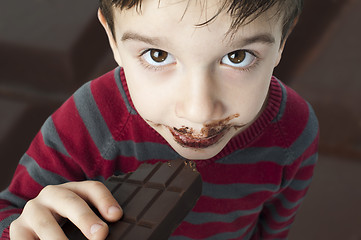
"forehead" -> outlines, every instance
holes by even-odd
[[[222,8],[222,1],[216,0],[195,1],[181,0],[147,0],[142,3],[141,9],[133,8],[125,10],[115,9],[114,14],[115,31],[123,32],[127,29],[138,30],[147,33],[157,32],[160,34],[172,33],[175,29],[182,30],[187,30],[187,34],[193,35],[200,32],[208,32],[216,33],[224,39],[230,33],[235,35],[256,32],[281,32],[281,22],[279,17],[275,8],[271,8],[249,23],[243,24],[233,32],[230,28],[234,18],[227,12],[227,8]]]

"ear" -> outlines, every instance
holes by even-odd
[[[282,54],[287,40],[290,35],[297,24],[299,19],[299,17],[297,17],[293,22],[286,35],[282,42],[280,47],[279,50],[277,59],[276,59],[274,67],[276,67],[279,63],[282,57]]]
[[[275,62],[274,67],[275,67],[279,64],[282,57],[282,55],[285,45],[287,39],[283,39],[285,40],[282,42],[280,47],[278,51],[278,55]]]
[[[105,18],[100,9],[98,9],[98,18],[103,27],[104,28],[108,38],[114,57],[115,61],[117,62],[119,66],[121,66],[121,62],[117,45],[116,41],[110,28]]]

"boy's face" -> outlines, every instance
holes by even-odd
[[[121,11],[115,8],[114,15],[116,42],[115,42],[101,14],[100,19],[107,31],[116,60],[124,69],[132,100],[140,116],[154,129],[182,156],[189,159],[208,159],[220,152],[231,139],[250,125],[261,112],[265,104],[273,70],[279,61],[284,47],[280,47],[282,25],[280,19],[272,17],[275,10],[271,9],[249,24],[240,27],[234,35],[227,33],[232,19],[225,11],[207,26],[197,27],[195,25],[202,23],[215,14],[219,8],[219,0],[194,1],[180,1],[162,0],[149,0],[143,1],[141,14],[135,8]]]

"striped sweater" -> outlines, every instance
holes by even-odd
[[[271,79],[268,102],[264,111],[252,125],[231,140],[221,152],[211,159],[195,161],[203,180],[203,192],[197,204],[171,236],[170,240],[190,239],[286,239],[290,226],[310,184],[317,158],[318,140],[318,122],[310,105],[292,90],[275,78]],[[18,217],[27,200],[34,198],[46,185],[91,179],[103,181],[112,175],[133,171],[143,162],[153,163],[159,161],[181,158],[167,142],[138,115],[130,98],[123,71],[120,67],[84,85],[55,112],[52,116],[48,118],[20,161],[10,186],[0,194],[0,228],[3,240],[9,237],[9,224]]]

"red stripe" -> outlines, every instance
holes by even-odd
[[[299,206],[296,207],[290,210],[287,210],[287,214],[285,211],[277,211],[278,215],[282,217],[288,218],[288,220],[280,222],[277,222],[271,212],[268,208],[264,208],[262,212],[263,215],[266,220],[267,224],[270,228],[275,230],[279,230],[283,229],[289,225],[294,221],[294,213],[298,208]]]
[[[82,119],[77,110],[73,97],[66,102],[65,106],[55,113],[53,114],[53,118],[54,124],[58,132],[59,136],[68,152],[73,158],[73,161],[81,167],[82,171],[86,172],[88,177],[93,177],[99,175],[100,166],[107,168],[113,164],[113,161],[108,161],[103,159],[97,147],[93,141]],[[73,126],[70,129],[69,126]]]
[[[5,229],[4,230],[1,236],[1,239],[8,240],[10,239],[9,231],[9,227],[8,227]]]
[[[137,142],[156,142],[166,144],[166,141],[152,128],[138,115],[130,115],[119,91],[113,89],[118,89],[118,88],[112,72],[107,74],[105,79],[99,79],[91,82],[91,91],[99,110],[111,133],[114,139],[117,141],[131,140]],[[135,129],[124,128],[128,120],[138,127]]]
[[[236,199],[216,199],[209,197],[205,196],[201,196],[197,203],[193,209],[194,212],[210,212],[220,214],[226,214],[230,212],[241,210],[252,210],[262,205],[273,193],[262,191],[264,192],[259,192],[248,195],[242,198]]]
[[[315,165],[309,165],[311,166],[306,166],[299,169],[299,170],[294,178],[296,180],[302,180],[306,181],[311,179],[313,175],[313,171],[315,167]]]
[[[9,191],[15,195],[16,195],[21,198],[26,199],[31,199],[36,197],[43,187],[34,180],[32,178],[29,174],[24,166],[20,165],[19,164],[15,172],[14,178],[9,187]],[[22,184],[25,183],[27,184]]]
[[[1,212],[0,221],[4,220],[5,219],[14,214],[21,214],[22,210],[23,209],[19,209],[15,208],[16,209],[11,209],[4,211]],[[9,206],[9,202],[7,201],[1,200],[0,203],[0,209],[1,209],[5,208]]]
[[[278,122],[274,123],[270,123],[270,126],[265,129],[262,133],[262,137],[257,139],[252,145],[252,147],[268,148],[269,147],[281,147],[281,148],[285,147],[284,139],[281,135],[281,133],[279,127]],[[269,140],[272,139],[272,141]]]
[[[270,234],[265,231],[263,231],[261,240],[267,240],[282,239],[286,239],[289,231],[289,229],[287,229],[279,233],[274,234]]]
[[[117,89],[118,87],[113,76],[114,76],[114,70],[102,77],[91,82],[90,89],[96,103],[101,114],[109,129],[112,134],[113,138],[117,139],[117,137],[123,129],[129,115],[128,111],[120,93]]]
[[[163,137],[162,137],[152,128],[138,115],[131,115],[129,120],[127,120],[133,123],[131,124],[138,127],[134,128],[127,128],[123,129],[123,131],[121,135],[121,139],[124,140],[131,140],[137,143],[144,143],[148,142],[165,144],[168,145],[168,144]]]
[[[307,192],[308,188],[307,186],[305,189],[301,190],[300,191],[289,188],[288,188],[283,191],[283,195],[285,196],[288,201],[293,202],[297,202],[297,201],[305,196]]]
[[[206,169],[200,167],[199,171],[201,172],[203,181],[215,184],[232,184],[236,183],[259,184],[273,184],[277,185],[281,184],[283,171],[282,170],[283,166],[277,164],[273,162],[258,162],[253,164],[222,164],[216,163],[207,165]],[[222,169],[222,171],[219,170]]]
[[[289,217],[293,215],[296,212],[300,205],[299,204],[294,207],[290,209],[285,208],[282,204],[282,202],[278,199],[276,199],[272,201],[272,202],[278,215],[282,217]],[[270,216],[271,214],[267,207],[266,209],[265,207],[264,212],[269,214]]]
[[[45,145],[43,140],[43,136],[40,131],[34,139],[31,146],[28,151],[27,154],[36,161],[39,166],[44,169],[64,177],[72,181],[76,181],[84,178],[84,175],[82,171],[76,163],[70,157],[63,155],[55,150]],[[37,161],[40,159],[48,159],[45,161]],[[61,162],[61,164],[58,163]]]
[[[250,225],[252,223],[258,220],[258,214],[253,214],[246,216],[242,216],[238,218],[234,221],[230,223],[222,222],[214,222],[201,224],[197,225],[186,222],[182,222],[180,226],[175,230],[172,236],[176,236],[179,235],[188,237],[196,239],[202,239],[221,233],[231,232],[235,232]]]
[[[303,161],[307,161],[310,157],[315,157],[314,154],[317,153],[318,147],[318,136],[317,136],[312,143],[299,158],[294,161],[291,165],[287,166],[287,170],[284,174],[284,179],[287,180],[297,179],[302,180],[308,180],[312,177],[315,165],[315,163],[310,165],[306,166],[300,168],[300,164],[301,165]]]
[[[282,137],[285,141],[284,143],[284,147],[289,147],[297,140],[304,130],[308,122],[309,118],[309,112],[307,103],[295,92],[291,89],[286,86],[287,90],[287,102],[285,110],[283,115],[279,122],[279,127],[280,125],[281,130],[285,129],[285,131],[282,131]],[[289,131],[290,128],[293,131]]]

